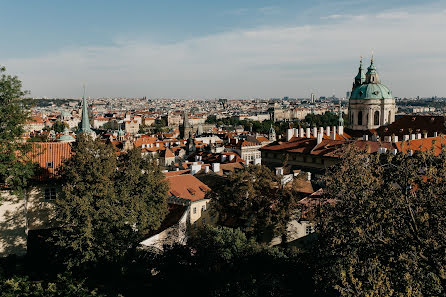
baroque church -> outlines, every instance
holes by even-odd
[[[349,107],[348,112],[349,124],[349,128],[353,130],[365,130],[376,129],[382,126],[386,126],[392,124],[395,120],[395,115],[397,110],[392,92],[384,85],[381,82],[375,66],[373,57],[372,57],[370,66],[367,68],[367,72],[364,74],[362,62],[362,57],[361,59],[358,73],[354,80],[351,95],[349,99]]]

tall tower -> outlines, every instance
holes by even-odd
[[[184,139],[189,135],[189,132],[191,132],[192,128],[189,121],[188,116],[188,112],[185,110],[183,113],[183,123],[181,127],[180,128],[180,136],[183,140]]]
[[[80,133],[85,133],[89,135],[94,138],[96,137],[96,136],[95,132],[91,129],[89,120],[88,109],[87,101],[85,97],[85,88],[84,86],[84,91],[83,100],[82,112],[81,129],[77,132]]]
[[[273,129],[272,123],[268,133],[268,137],[269,141],[273,142],[276,141],[276,133],[274,127]]]
[[[373,57],[365,75],[362,70],[362,57],[361,60],[359,70],[357,75],[354,80],[352,91],[349,101],[349,128],[356,130],[363,130],[376,129],[382,126],[388,125],[394,122],[395,120],[396,107],[394,98],[391,91],[384,85],[381,82],[375,66]]]

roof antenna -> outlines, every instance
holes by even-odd
[[[85,97],[86,90],[85,83],[83,85],[83,97]]]
[[[374,50],[372,49],[371,63],[375,62],[374,61]]]

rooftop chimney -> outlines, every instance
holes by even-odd
[[[316,138],[317,138],[317,133],[318,135],[317,129],[318,131],[317,127],[313,127],[313,137]]]
[[[428,133],[426,132],[425,131],[423,137],[426,138],[428,138]]]
[[[438,132],[434,132],[434,137],[437,137],[438,136]]]
[[[233,161],[235,157],[236,156],[232,154],[230,155],[229,156],[229,161]]]
[[[308,128],[306,128],[306,138],[310,138],[311,136],[311,130],[308,126]]]
[[[410,140],[415,140],[416,139],[416,135],[415,134],[411,134],[410,136]]]
[[[368,141],[368,135],[363,135],[363,139],[364,141]]]
[[[321,143],[323,138],[323,134],[322,133],[318,133],[320,134],[317,134],[317,144],[320,144]]]
[[[384,142],[391,142],[391,136],[384,136]]]
[[[296,128],[294,130],[294,135],[295,137],[299,137],[299,130],[300,129]]]
[[[299,128],[299,136],[303,138],[305,137],[304,132],[304,128]]]
[[[286,134],[286,141],[291,141],[289,140],[293,137],[294,133],[293,129],[287,129]]]
[[[326,128],[326,136],[328,136],[329,138],[330,134],[330,128],[328,125]]]
[[[332,140],[336,140],[336,132],[335,131],[331,131],[330,139]]]
[[[206,174],[209,173],[210,169],[209,167],[211,167],[209,165],[205,165],[205,172]]]
[[[221,161],[222,163],[226,161],[227,156],[223,154],[219,156],[221,156]]]
[[[339,135],[343,135],[343,131],[344,127],[340,125],[338,127],[338,133]]]
[[[409,135],[403,135],[403,141],[408,141],[409,139]]]
[[[220,163],[212,163],[212,171],[216,173],[220,171]]]
[[[422,138],[422,134],[421,133],[417,133],[416,138],[417,139],[421,139]]]
[[[283,167],[276,167],[275,170],[275,174],[279,176],[279,175],[283,175]]]

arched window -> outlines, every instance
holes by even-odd
[[[358,114],[358,122],[357,120],[358,125],[362,125],[362,111],[359,111]]]
[[[391,122],[391,111],[389,111],[388,118],[388,124],[391,124],[392,120]]]
[[[379,115],[379,111],[375,111],[374,116],[374,125],[380,125]]]

